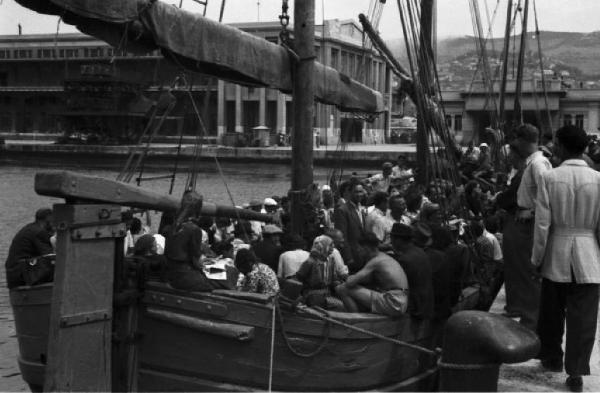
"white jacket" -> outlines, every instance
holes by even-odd
[[[573,273],[573,278],[578,283],[600,283],[600,246],[598,241],[600,232],[600,173],[590,168],[583,160],[574,159],[564,161],[561,166],[543,173],[537,192],[535,212],[535,226],[532,256],[532,263],[536,266],[542,265],[541,272],[543,277],[556,282],[572,282],[571,269]]]

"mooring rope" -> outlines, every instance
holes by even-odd
[[[409,343],[396,339],[382,335],[378,333],[367,330],[338,320],[320,312],[306,309],[306,311],[311,314],[327,322],[341,326],[351,330],[395,344],[413,349],[435,357],[439,357],[441,353],[440,349],[433,350],[414,344]]]

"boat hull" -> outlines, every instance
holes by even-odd
[[[212,293],[192,293],[175,290],[162,283],[148,283],[141,302],[137,330],[136,356],[138,365],[137,389],[143,391],[235,391],[264,390],[268,388],[271,359],[271,330],[273,319],[273,306],[265,296],[239,295],[231,291],[216,291]],[[329,313],[336,319],[347,325],[330,324],[311,313],[284,309],[277,318],[273,352],[272,389],[284,391],[433,390],[437,376],[435,360],[429,355],[364,334],[347,326],[353,326],[424,347],[432,348],[440,328],[408,317],[393,319],[374,314]],[[24,380],[34,388],[43,386],[43,372],[45,362],[52,284],[36,287],[23,287],[10,291],[21,354],[19,361]],[[297,353],[316,352],[311,356],[301,356]]]

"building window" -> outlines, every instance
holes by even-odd
[[[8,50],[0,50],[0,59],[9,59],[10,57],[10,51]]]
[[[348,56],[347,52],[343,51],[341,53],[341,58],[340,71],[344,74],[348,75]]]
[[[448,128],[452,128],[452,115],[445,115],[445,119],[446,125]]]
[[[332,48],[331,51],[331,62],[330,66],[335,69],[338,69],[339,54],[339,50],[334,48]]]
[[[41,57],[38,50],[38,57],[45,58],[53,58],[55,57],[55,53],[53,49],[42,49],[41,52]]]
[[[95,58],[98,57],[102,57],[102,48],[92,48],[90,49],[89,50],[89,57]]]
[[[66,52],[66,57],[69,58],[74,58],[78,57],[78,50],[76,49],[67,49]]]
[[[575,116],[575,126],[581,129],[584,129],[584,115],[580,114],[579,114]]]
[[[572,125],[572,115],[568,114],[565,114],[563,117],[563,125],[565,126]]]
[[[26,50],[23,49],[19,50],[15,50],[15,58],[22,58],[20,59],[32,58],[32,50]]]
[[[60,58],[64,58],[65,56],[65,51],[64,49],[60,49],[59,52],[59,56]]]
[[[353,78],[355,77],[355,55],[353,54],[349,54],[349,60],[348,58],[349,66],[349,70],[348,75]]]
[[[454,131],[462,131],[462,115],[455,115],[454,118]]]

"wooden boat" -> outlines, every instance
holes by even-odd
[[[64,198],[67,202],[54,207],[57,224],[57,258],[54,284],[17,288],[10,292],[20,349],[19,362],[23,377],[33,390],[60,391],[233,391],[266,390],[296,391],[431,390],[436,387],[440,356],[434,347],[439,343],[442,325],[407,317],[393,318],[367,313],[344,313],[297,307],[285,299],[221,290],[203,294],[176,290],[163,283],[144,280],[143,269],[122,259],[124,227],[119,218],[121,205],[172,212],[179,206],[177,200],[117,182],[64,172],[37,174],[36,191],[42,195]],[[270,72],[273,60],[281,66],[289,61],[287,52],[262,40],[257,40],[197,18],[189,25],[212,38],[219,36],[231,45],[265,54],[221,58],[213,48],[180,44],[181,25],[163,21],[185,18],[160,2],[138,0],[82,3],[71,0],[54,0],[46,2],[19,0],[21,4],[42,12],[62,15],[67,22],[76,24],[86,32],[108,39],[118,33],[137,37],[136,45],[149,49],[159,47],[186,64],[190,60],[209,74],[224,75],[234,81],[264,85],[288,91],[292,84],[290,73]],[[315,98],[342,108],[374,113],[381,109],[381,96],[321,65],[315,69],[327,76],[315,91]],[[530,339],[525,346],[508,341],[502,346],[522,353],[508,357],[513,362],[535,355],[535,339]],[[238,216],[242,211],[204,203],[203,214]],[[479,287],[466,288],[461,310],[477,306]],[[504,358],[496,355],[492,360],[497,380],[497,368]],[[311,167],[311,155],[297,149],[307,165]],[[304,118],[296,122],[298,130],[311,123]],[[294,172],[306,172],[302,165],[295,165]],[[307,137],[297,130],[298,139]],[[303,181],[292,185],[298,190]],[[175,27],[165,30],[160,24]],[[217,62],[221,72],[212,68]],[[258,215],[252,219],[267,219]]]
[[[70,203],[55,206],[58,223],[58,244],[55,283],[14,289],[10,293],[20,347],[19,363],[24,378],[34,390],[41,390],[45,380],[46,389],[70,390],[95,390],[94,378],[78,376],[72,368],[89,371],[90,363],[99,366],[98,355],[113,352],[113,361],[105,360],[108,371],[102,373],[107,384],[116,390],[170,391],[263,390],[269,388],[284,391],[428,390],[435,388],[438,354],[434,349],[440,338],[441,326],[406,316],[397,319],[369,313],[328,312],[309,308],[295,308],[286,298],[274,299],[264,295],[218,290],[208,293],[195,293],[173,289],[168,284],[144,280],[139,269],[134,272],[139,276],[123,279],[123,271],[133,266],[114,257],[122,247],[119,225],[107,214],[98,222],[99,213],[121,209],[101,202],[110,201],[130,206],[172,209],[176,203],[173,197],[163,196],[114,181],[66,172],[49,172],[36,175],[36,190],[39,194],[65,198]],[[477,287],[466,288],[462,308],[477,307]],[[216,214],[240,214],[206,204],[204,212]],[[76,344],[84,342],[89,354],[82,356]],[[74,208],[86,212],[68,219]],[[114,283],[114,293],[102,278]],[[73,301],[73,293],[79,294],[79,301]],[[53,377],[45,370],[47,361]],[[96,341],[96,351],[90,341]],[[77,363],[71,356],[80,357]]]

